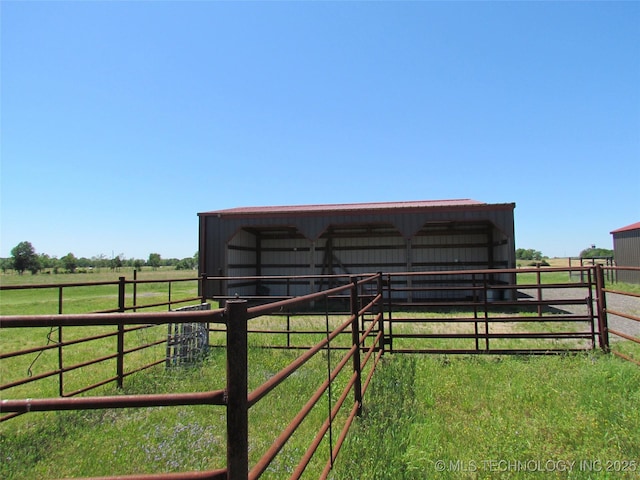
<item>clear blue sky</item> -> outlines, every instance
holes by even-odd
[[[549,256],[576,255],[591,244],[612,249],[611,230],[640,221],[640,2],[119,2],[1,2],[1,219],[0,256],[6,257],[19,241],[30,241],[38,252],[60,257],[70,252],[79,257],[116,254],[145,259],[154,251],[164,258],[192,256],[198,247],[198,212],[242,206],[309,204],[469,198],[492,203],[515,202],[516,248],[534,248]]]

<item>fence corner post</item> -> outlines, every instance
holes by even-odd
[[[353,366],[356,377],[354,384],[354,400],[357,405],[357,415],[360,416],[362,412],[362,387],[361,372],[360,349],[360,338],[358,298],[358,284],[356,276],[351,278],[352,284],[350,291],[350,302],[352,321],[351,329],[352,331],[352,347],[354,348],[353,359]]]
[[[595,268],[596,292],[598,319],[599,341],[600,348],[607,353],[610,351],[608,326],[608,321],[606,303],[604,272],[602,265],[596,263]]]
[[[227,327],[227,463],[228,480],[248,479],[248,380],[247,337],[247,300],[228,300],[225,306],[225,316]]]

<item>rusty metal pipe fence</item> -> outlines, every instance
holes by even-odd
[[[606,349],[615,355],[640,366],[640,359],[632,357],[618,350],[618,346],[616,342],[608,342],[609,335],[622,339],[627,340],[635,344],[640,345],[640,334],[634,335],[622,331],[622,328],[612,328],[609,324],[609,317],[617,318],[620,323],[636,326],[635,331],[640,332],[640,309],[632,311],[610,308],[607,305],[607,297],[612,296],[619,296],[625,298],[636,298],[640,299],[640,294],[620,290],[612,288],[606,288],[605,283],[605,277],[614,276],[616,279],[618,271],[636,272],[640,276],[640,268],[636,267],[627,267],[597,266],[597,273],[598,289],[602,294],[601,307],[601,317],[607,320],[603,327],[606,333],[607,339]]]
[[[146,343],[137,341],[135,347],[125,349],[125,338],[135,332],[139,333],[157,325],[138,325],[132,326],[116,325],[117,330],[104,333],[76,338],[67,338],[64,325],[53,322],[48,325],[49,329],[46,345],[22,350],[0,353],[0,361],[7,359],[37,354],[35,359],[27,369],[29,375],[21,378],[15,377],[9,382],[5,378],[0,386],[0,392],[41,380],[57,377],[57,388],[59,397],[69,397],[81,394],[115,382],[121,388],[126,377],[165,362],[164,358],[148,363],[141,363],[128,370],[124,368],[126,356],[162,345],[166,345],[168,341],[167,336]],[[166,307],[170,310],[173,306],[198,301],[207,301],[202,296],[192,297],[172,298],[172,284],[180,282],[196,282],[199,291],[203,291],[204,277],[160,280],[137,280],[137,271],[133,271],[133,281],[120,276],[118,281],[55,284],[17,285],[0,285],[0,291],[38,290],[58,290],[57,314],[62,316],[64,308],[64,291],[85,287],[113,287],[117,306],[112,309],[90,312],[98,314],[132,312],[140,310],[161,307]],[[107,362],[115,362],[114,375],[92,383],[77,385],[68,390],[65,377],[91,366],[103,364]],[[116,347],[107,355],[76,363],[68,364],[65,360],[65,351],[74,346],[89,348],[112,338],[116,343]],[[142,304],[138,304],[137,286],[147,284],[167,284],[167,301]],[[41,355],[51,350],[57,350],[57,368],[33,375],[31,371],[34,363],[39,360]],[[97,326],[95,316],[81,326]],[[0,417],[0,422],[16,416],[16,413]],[[57,320],[63,320],[56,315]]]
[[[58,291],[57,308],[57,314],[64,314],[64,291],[86,287],[94,287],[109,286],[114,287],[115,304],[113,308],[97,311],[93,311],[90,313],[110,313],[130,311],[160,307],[166,307],[170,311],[174,305],[189,303],[196,301],[207,301],[203,296],[183,297],[178,299],[172,298],[172,285],[177,283],[196,282],[198,286],[198,291],[204,291],[202,286],[206,280],[206,276],[191,278],[138,280],[137,271],[133,271],[133,279],[129,280],[123,276],[116,281],[84,282],[79,282],[59,284],[8,285],[0,285],[0,292],[5,292],[25,290],[54,290]],[[167,301],[139,304],[138,285],[167,284]],[[131,300],[127,305],[127,298]],[[131,288],[128,294],[127,287]]]
[[[608,315],[632,322],[640,322],[637,312],[607,307],[607,299],[614,295],[640,297],[606,286],[606,269],[621,269],[598,265],[589,267],[480,270],[362,274],[358,276],[336,276],[330,280],[337,286],[301,296],[258,296],[239,299],[226,295],[212,298],[226,303],[224,310],[182,312],[126,313],[122,294],[118,313],[0,317],[0,328],[51,328],[48,345],[0,354],[0,361],[57,349],[59,368],[24,379],[13,380],[0,386],[0,391],[18,389],[32,382],[59,377],[58,398],[2,400],[0,407],[1,421],[28,412],[63,410],[184,405],[207,405],[227,408],[227,462],[224,468],[206,472],[136,475],[121,478],[259,478],[320,400],[334,386],[337,378],[347,368],[348,377],[337,400],[329,406],[327,416],[290,477],[299,479],[329,433],[330,453],[320,478],[327,477],[353,420],[361,411],[364,394],[383,353],[483,353],[502,354],[567,352],[599,348],[640,364],[637,360],[616,350],[609,342],[609,335],[640,344],[639,338],[609,326]],[[78,395],[113,381],[121,388],[124,377],[163,363],[165,358],[125,370],[126,355],[166,343],[166,337],[132,345],[124,341],[125,334],[152,329],[160,325],[192,322],[208,323],[210,332],[224,332],[227,367],[226,380],[219,390],[163,395],[127,395],[88,397]],[[301,367],[321,352],[338,352],[339,358],[304,405],[254,465],[248,465],[248,412]],[[249,393],[247,383],[247,336],[273,334],[275,340],[266,348],[300,349],[302,353],[289,365]],[[63,375],[95,364],[116,361],[116,375],[73,391],[64,389]],[[114,338],[117,352],[71,365],[64,365],[63,349],[68,346]],[[84,338],[66,339],[62,329],[87,326],[117,328]],[[562,282],[543,281],[543,275],[567,271],[579,274],[580,281]],[[296,328],[297,317],[301,311],[308,317],[323,316],[327,323],[312,322],[315,327]],[[265,318],[287,320],[282,328],[251,327]],[[332,434],[335,419],[343,408],[349,410],[336,439]],[[219,277],[202,276],[198,280],[204,293],[206,281],[220,281]],[[314,279],[289,278],[286,282],[305,282],[313,286]],[[329,330],[329,315],[340,320],[338,324]],[[329,301],[338,301],[339,309],[328,308]],[[518,280],[519,275],[528,276],[526,281]],[[348,344],[336,340],[349,338]]]
[[[363,396],[382,353],[382,284],[379,274],[366,277],[352,277],[351,283],[318,293],[249,308],[246,300],[236,299],[227,301],[224,309],[181,312],[135,313],[17,316],[0,316],[0,328],[31,328],[44,327],[55,328],[87,326],[116,326],[119,332],[172,323],[202,322],[226,326],[226,356],[227,370],[224,388],[207,392],[110,396],[9,399],[0,401],[0,412],[8,414],[4,418],[19,414],[47,411],[190,405],[222,406],[226,409],[227,458],[225,467],[205,472],[196,472],[119,476],[114,478],[143,479],[189,478],[228,479],[257,478],[262,474],[342,371],[350,372],[349,380],[308,449],[301,459],[293,478],[298,478],[316,453],[323,437],[329,431],[340,409],[351,406],[337,442],[332,447],[323,478],[327,475],[338,453],[351,423],[361,410]],[[324,299],[346,293],[350,299],[351,312],[345,321],[283,370],[252,392],[248,392],[247,374],[248,336],[248,322],[282,309]],[[248,416],[249,409],[268,397],[270,392],[318,353],[332,351],[331,342],[343,333],[351,337],[352,345],[318,388],[256,464],[249,469]],[[378,291],[364,306],[358,297],[362,285],[374,284]],[[377,312],[364,331],[360,327],[364,315],[373,310]],[[101,358],[84,363],[89,364],[105,360]],[[350,394],[353,398],[352,403],[346,402]],[[3,359],[11,358],[13,354],[5,354]],[[364,383],[361,375],[368,371]],[[37,349],[28,349],[33,354]]]
[[[505,269],[396,273],[386,274],[386,310],[388,314],[388,343],[390,352],[407,353],[459,353],[463,354],[482,353],[495,354],[524,353],[529,354],[589,350],[599,345],[603,348],[607,347],[605,316],[598,306],[604,301],[597,294],[592,267],[572,267],[586,279],[575,282],[545,283],[540,275],[567,272],[566,268]],[[517,282],[516,277],[524,274],[534,275],[535,282],[529,283]]]

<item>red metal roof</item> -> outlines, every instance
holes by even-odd
[[[241,207],[214,211],[202,213],[201,215],[253,215],[319,213],[350,212],[381,210],[403,210],[431,208],[496,206],[470,199],[453,199],[451,200],[431,200],[396,202],[383,202],[340,204],[303,205],[283,206],[273,206]],[[514,204],[499,204],[513,208]]]
[[[610,232],[612,234],[617,233],[634,230],[640,229],[640,222],[636,222],[636,223],[614,230]]]

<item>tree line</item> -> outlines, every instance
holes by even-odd
[[[149,267],[153,269],[170,266],[180,270],[188,270],[198,268],[198,252],[193,256],[180,259],[176,258],[163,259],[159,253],[150,253],[147,260],[131,258],[127,260],[122,253],[109,259],[104,253],[89,258],[83,257],[77,257],[71,252],[60,258],[43,253],[38,254],[32,244],[27,241],[22,241],[11,250],[11,258],[0,258],[0,268],[4,274],[11,269],[21,274],[27,271],[36,274],[45,271],[50,271],[54,273],[78,273],[91,271],[95,269],[106,268],[117,271],[123,267],[131,267],[140,270],[144,267]]]
[[[528,249],[518,248],[515,252],[516,259],[521,260],[532,261],[531,265],[537,264],[548,265],[547,261],[548,257],[543,255],[540,251],[533,249]],[[587,258],[610,257],[614,256],[613,250],[601,248],[597,248],[593,245],[589,248],[584,249],[579,253],[579,258]]]

